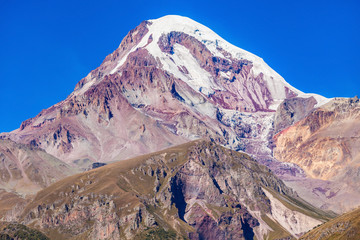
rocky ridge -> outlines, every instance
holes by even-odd
[[[33,201],[27,205],[20,218],[21,222],[36,227],[55,239],[72,237],[78,239],[135,239],[154,234],[161,234],[172,238],[207,239],[251,239],[255,237],[260,240],[265,235],[272,236],[279,229],[287,229],[282,231],[282,237],[297,236],[328,219],[330,215],[313,207],[302,200],[267,168],[259,164],[247,155],[227,149],[208,141],[195,141],[159,152],[108,165],[61,180],[50,187],[39,192]],[[291,220],[291,226],[280,224]],[[273,203],[276,200],[276,215]]]

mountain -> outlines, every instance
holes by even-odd
[[[279,160],[294,163],[301,167],[305,172],[307,176],[317,180],[316,184],[304,184],[305,189],[297,188],[298,193],[304,195],[307,191],[312,193],[308,200],[319,207],[321,207],[339,212],[346,212],[358,206],[360,194],[359,188],[360,156],[360,100],[356,97],[351,99],[337,98],[311,112],[304,118],[280,132],[275,137],[274,157]],[[289,186],[296,184],[296,180],[287,182]]]
[[[158,152],[111,164],[63,179],[40,191],[20,215],[21,222],[34,227],[44,232],[52,239],[205,239],[251,239],[297,237],[334,216],[315,208],[301,199],[266,167],[259,164],[249,156],[223,147],[208,141],[198,140]]]
[[[351,166],[332,158],[334,168],[342,174],[332,173],[335,177],[323,178],[321,174],[313,174],[318,170],[313,163],[310,170],[306,164],[307,155],[323,162],[332,154],[325,156],[324,152],[338,144],[342,144],[342,139],[314,145],[306,139],[310,135],[319,140],[323,137],[321,128],[318,135],[306,134],[306,126],[322,124],[321,109],[331,100],[315,94],[305,94],[289,84],[260,58],[251,53],[230,44],[208,28],[188,18],[179,16],[166,16],[158,19],[145,21],[129,32],[115,51],[106,57],[102,64],[79,82],[72,93],[63,101],[41,112],[36,116],[23,122],[19,128],[9,133],[1,133],[0,138],[9,139],[20,144],[27,144],[43,150],[66,163],[77,168],[90,169],[93,163],[107,163],[126,159],[161,150],[197,139],[207,139],[234,150],[247,153],[254,157],[258,162],[267,166],[306,200],[325,210],[330,209],[340,214],[360,204],[356,184],[343,183],[341,179],[352,182],[356,177],[356,172],[352,171],[353,178],[347,178],[345,167],[352,170]],[[297,139],[288,140],[286,133],[291,133],[292,128],[307,143],[302,145],[294,144]],[[336,133],[340,138],[349,139],[339,126]],[[343,149],[347,163],[356,155],[346,153],[346,145]],[[342,113],[340,107],[332,110],[339,117]],[[355,130],[350,139],[358,139],[359,133]],[[346,198],[352,198],[350,205],[345,202]],[[318,167],[327,167],[322,162]],[[296,127],[304,125],[302,129]]]
[[[70,167],[70,166],[56,158],[48,154],[43,150],[27,145],[20,144],[7,140],[0,140],[0,214],[2,217],[7,214],[8,214],[11,220],[14,216],[10,213],[17,210],[29,201],[30,198],[40,190],[61,179],[77,172]]]
[[[268,142],[272,126],[274,113],[277,107],[284,99],[298,96],[314,98],[317,106],[329,100],[318,95],[307,95],[289,85],[282,77],[273,70],[260,58],[227,42],[208,28],[188,18],[177,16],[166,16],[155,20],[144,21],[124,38],[118,49],[104,59],[102,64],[77,84],[73,93],[65,100],[43,111],[33,118],[24,121],[18,129],[8,134],[3,134],[1,138],[9,138],[19,143],[34,144],[67,163],[88,161],[93,162],[109,162],[159,150],[177,144],[204,137],[215,141],[236,150],[242,150],[266,159],[272,155]]]
[[[338,217],[315,228],[300,238],[303,240],[310,240],[314,239],[325,240],[339,240],[344,239],[351,240],[355,240],[359,239],[360,231],[360,209],[356,209]]]

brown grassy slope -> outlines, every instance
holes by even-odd
[[[334,219],[327,222],[305,234],[301,239],[304,240],[344,240],[342,239],[351,240],[356,240],[360,239],[360,208],[355,210],[348,213],[342,215]]]
[[[58,199],[57,193],[62,192],[65,194],[64,201],[70,200],[71,196],[70,194],[76,186],[82,187],[87,186],[85,192],[81,192],[85,195],[89,193],[98,193],[111,195],[112,194],[117,194],[125,198],[124,201],[130,201],[130,198],[135,194],[129,194],[127,188],[133,187],[132,190],[143,193],[150,191],[149,185],[153,184],[149,181],[138,182],[136,181],[132,181],[132,186],[122,187],[122,185],[126,185],[130,181],[118,181],[123,178],[122,174],[127,174],[134,168],[139,166],[145,162],[143,161],[161,154],[171,155],[173,152],[176,156],[185,154],[177,152],[182,152],[193,143],[188,143],[162,151],[144,155],[127,160],[121,161],[82,173],[71,176],[57,182],[50,187],[39,192],[32,203],[27,206],[27,209],[34,207],[39,203],[48,203],[53,202]],[[183,158],[177,158],[176,161],[169,164],[170,168],[180,164],[186,160]]]
[[[27,200],[18,195],[14,193],[8,192],[2,189],[0,189],[0,218],[10,211],[16,207],[16,205],[25,205]]]

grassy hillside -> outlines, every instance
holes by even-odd
[[[315,239],[322,240],[344,240],[342,239],[351,240],[356,240],[360,239],[360,208],[340,216],[329,221],[317,227],[306,234],[300,239],[305,240],[311,240]]]
[[[3,240],[10,240],[14,239],[19,240],[50,240],[48,237],[41,232],[37,230],[33,229],[21,224],[17,223],[0,222],[0,239]]]

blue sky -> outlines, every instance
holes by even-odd
[[[73,90],[76,83],[93,69],[100,65],[104,58],[117,48],[123,37],[143,20],[156,18],[170,14],[187,16],[209,27],[230,42],[261,57],[293,86],[305,92],[313,92],[329,97],[341,96],[350,97],[360,94],[360,79],[358,74],[360,67],[360,0],[330,1],[275,1],[241,1],[141,1],[70,1],[66,0],[60,1],[12,1],[0,0],[0,77],[1,81],[0,102],[1,113],[0,122],[0,132],[15,130],[23,120],[33,117],[42,110],[66,98]]]

